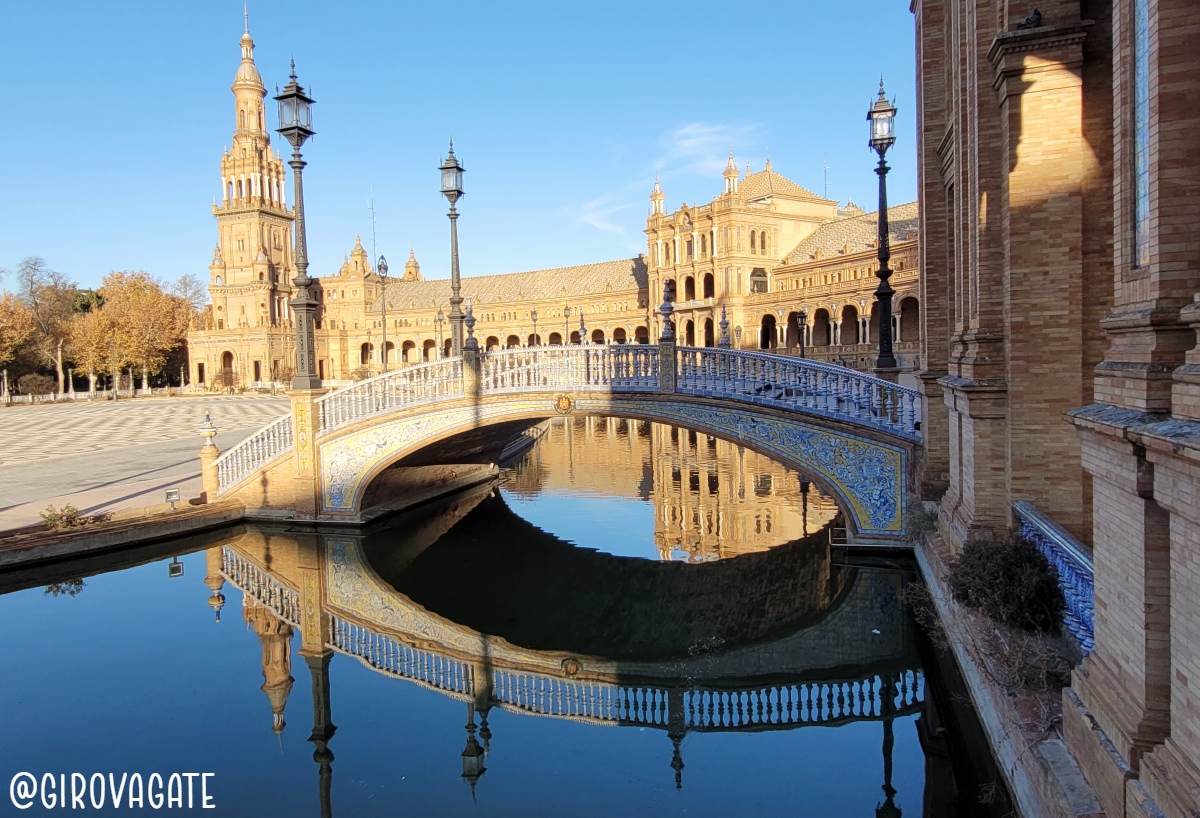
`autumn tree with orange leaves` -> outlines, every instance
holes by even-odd
[[[193,314],[192,305],[184,298],[170,294],[162,284],[144,271],[118,271],[105,276],[100,288],[104,303],[99,313],[108,321],[117,352],[122,362],[142,369],[143,389],[148,386],[147,375],[160,373],[171,351],[183,343]]]

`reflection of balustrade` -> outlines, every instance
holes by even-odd
[[[228,581],[261,604],[271,609],[277,616],[295,627],[300,627],[301,609],[299,593],[280,582],[253,562],[227,546],[222,546],[222,572]]]
[[[474,695],[474,678],[472,665],[439,654],[410,647],[390,637],[376,633],[359,625],[332,614],[331,619],[330,647],[360,659],[370,667],[385,674],[408,679],[438,690],[461,695]]]
[[[239,482],[247,476],[279,456],[291,450],[293,443],[292,416],[289,414],[278,419],[262,429],[256,432],[225,452],[215,461],[220,489],[223,490]]]
[[[1090,550],[1028,502],[1016,501],[1013,508],[1022,536],[1037,545],[1056,570],[1066,603],[1063,620],[1065,626],[1078,640],[1085,655],[1094,649],[1094,590],[1093,567]]]
[[[729,398],[845,419],[882,429],[912,439],[920,439],[914,423],[919,420],[920,396],[916,391],[885,380],[837,366],[804,359],[715,348],[680,347],[678,351],[678,369],[677,392],[707,397]]]

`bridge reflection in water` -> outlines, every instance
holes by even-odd
[[[462,775],[473,787],[487,768],[492,729],[489,716],[497,710],[591,723],[662,730],[671,743],[675,787],[683,786],[683,739],[690,733],[777,731],[877,721],[883,758],[881,810],[894,809],[891,770],[893,720],[916,714],[926,756],[926,804],[938,801],[929,788],[954,790],[939,714],[931,712],[913,629],[903,606],[902,587],[911,577],[905,567],[852,559],[830,542],[830,526],[777,548],[701,565],[622,558],[576,547],[516,516],[493,487],[484,487],[365,535],[250,530],[207,551],[210,604],[220,613],[227,583],[243,591],[243,614],[262,642],[263,675],[276,729],[281,731],[292,682],[291,643],[296,631],[312,678],[315,744],[323,815],[331,814],[332,720],[329,663],[335,652],[352,657],[374,672],[425,687],[463,702],[467,711]]]

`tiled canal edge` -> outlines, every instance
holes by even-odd
[[[1061,738],[1057,736],[1038,739],[1014,733],[1010,726],[1020,724],[1021,718],[1011,697],[990,678],[969,646],[974,643],[968,619],[951,596],[947,579],[946,548],[939,536],[935,534],[920,541],[913,552],[947,635],[949,644],[1005,782],[1022,816],[1026,818],[1100,818],[1104,814],[1095,795]]]

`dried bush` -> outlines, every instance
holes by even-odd
[[[1056,571],[1035,545],[1016,535],[1000,541],[976,541],[967,544],[958,558],[950,566],[949,585],[954,597],[959,603],[976,609],[993,621],[1029,632],[1057,634],[1065,606]]]
[[[28,395],[49,395],[55,392],[57,388],[57,381],[52,377],[36,373],[30,373],[20,377],[17,382],[17,386],[20,393]]]

